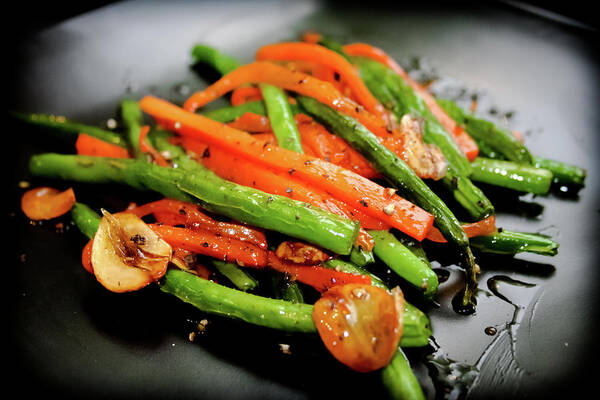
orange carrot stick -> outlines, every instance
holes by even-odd
[[[241,105],[247,102],[252,101],[262,100],[262,94],[259,88],[252,86],[244,86],[237,88],[232,92],[230,100],[233,106]]]
[[[353,274],[317,266],[302,265],[286,262],[277,257],[273,252],[269,252],[268,257],[268,266],[280,272],[288,274],[292,279],[309,285],[320,292],[324,292],[334,286],[355,283],[371,284],[371,277],[364,275],[355,275]]]
[[[495,224],[495,217],[493,215],[485,219],[472,223],[462,224],[463,229],[469,238],[479,236],[484,236],[489,235],[497,231]],[[447,241],[440,232],[437,228],[433,227],[429,232],[427,236],[428,240],[440,243],[446,243]]]
[[[397,195],[386,197],[386,189],[371,181],[353,172],[322,160],[275,146],[269,146],[248,134],[202,116],[182,109],[166,101],[147,95],[139,103],[142,110],[151,115],[164,127],[181,135],[198,138],[209,145],[214,145],[230,153],[284,173],[294,168],[297,177],[312,186],[321,188],[339,200],[389,224],[418,240],[422,240],[433,223],[433,216],[429,213]]]
[[[147,125],[143,125],[140,131],[139,144],[140,150],[144,153],[149,153],[157,164],[161,166],[169,166],[169,164],[164,157],[149,144],[146,140],[147,134],[149,133],[150,127]]]
[[[347,144],[344,140],[329,132],[322,125],[313,121],[311,122],[298,124],[298,129],[301,135],[302,145],[311,148],[312,152],[315,156],[324,160],[353,171],[362,176],[370,179],[380,177],[380,175],[363,156]]]
[[[206,231],[189,229],[164,225],[150,224],[149,226],[164,240],[172,246],[193,252],[194,253],[205,255],[226,261],[234,262],[242,266],[259,267],[264,267],[267,263],[267,251],[251,244],[247,243],[227,237],[222,236]]]
[[[287,42],[268,45],[261,47],[256,54],[256,59],[260,61],[269,60],[281,61],[286,60],[304,60],[318,63],[332,69],[339,74],[351,91],[361,104],[369,111],[379,117],[385,117],[386,113],[385,109],[370,92],[360,77],[355,67],[339,54],[318,44],[302,42]]]
[[[84,133],[80,133],[75,144],[77,154],[81,155],[116,158],[130,158],[127,149],[117,145],[110,143],[104,141],[88,135]]]
[[[251,228],[237,223],[217,221],[200,211],[196,205],[173,199],[163,199],[132,208],[128,208],[127,212],[135,214],[140,218],[153,213],[158,222],[167,223],[171,225],[183,225],[189,229],[197,229],[209,231],[217,235],[230,237],[243,242],[248,242],[262,249],[267,249],[267,242],[264,233],[254,228]]]
[[[245,113],[234,121],[228,123],[229,126],[239,130],[255,133],[263,133],[272,131],[269,119],[265,116],[253,113],[248,112]]]
[[[368,44],[362,43],[354,43],[343,47],[344,51],[350,55],[367,57],[373,59],[382,63],[390,68],[400,75],[404,81],[412,87],[422,98],[430,110],[447,132],[451,134],[455,141],[471,162],[478,156],[478,147],[474,141],[463,128],[459,125],[442,109],[428,90],[418,83],[410,78],[408,74],[388,55],[382,50]]]

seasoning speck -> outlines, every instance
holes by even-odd
[[[393,203],[389,203],[391,204],[386,205],[383,210],[385,214],[390,215],[391,215],[394,213],[395,205]]]
[[[496,334],[497,333],[497,329],[495,327],[491,326],[487,327],[486,327],[484,331],[487,335],[492,336]]]
[[[291,354],[290,345],[288,344],[279,344],[280,351],[284,354]]]
[[[113,129],[117,128],[117,121],[115,119],[111,118],[107,120],[106,124],[107,128],[112,130]]]

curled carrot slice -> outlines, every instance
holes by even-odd
[[[48,187],[40,187],[26,191],[21,198],[21,208],[24,214],[29,218],[33,220],[49,220],[65,214],[71,210],[76,200],[73,190],[70,188],[62,192],[56,189]]]

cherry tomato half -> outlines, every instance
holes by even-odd
[[[313,318],[320,336],[326,347],[337,360],[359,372],[370,372],[383,367],[388,364],[396,351],[403,329],[402,320],[403,316],[404,298],[399,288],[395,288],[391,293],[381,288],[363,284],[349,284],[333,287],[324,293],[314,306],[313,313]]]

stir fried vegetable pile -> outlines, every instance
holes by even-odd
[[[407,285],[429,300],[435,299],[439,283],[421,243],[431,241],[447,247],[465,272],[465,286],[460,294],[457,311],[465,314],[475,312],[478,267],[473,251],[512,255],[527,251],[549,256],[557,254],[559,244],[545,236],[497,229],[493,203],[475,184],[495,185],[522,193],[547,194],[553,184],[584,186],[585,170],[532,155],[519,135],[458,107],[453,101],[438,99],[412,78],[385,52],[364,42],[344,45],[312,32],[299,41],[269,44],[257,50],[254,62],[244,64],[216,49],[201,44],[192,48],[193,63],[211,67],[222,77],[191,96],[181,105],[152,96],[120,102],[120,130],[103,129],[44,114],[14,114],[23,121],[61,132],[64,137],[76,137],[76,154],[37,154],[30,159],[30,174],[76,183],[119,184],[159,194],[160,199],[118,210],[94,210],[76,199],[76,188],[63,191],[43,186],[24,193],[21,210],[32,220],[52,219],[70,212],[74,223],[89,240],[82,252],[82,265],[101,285],[113,292],[130,292],[157,283],[161,290],[208,312],[279,330],[319,335],[328,351],[342,363],[359,372],[381,371],[382,381],[393,398],[420,398],[424,395],[401,348],[426,346],[432,333],[427,315],[405,300],[401,287],[389,287],[373,273],[373,265],[383,264]],[[263,283],[253,275],[257,270],[269,271],[275,285],[270,297],[253,293]],[[231,105],[211,109],[205,106],[227,95]],[[471,220],[460,222],[451,206]],[[317,301],[306,303],[307,294],[317,294]],[[211,279],[217,270],[226,281]],[[451,205],[441,199],[444,195],[456,201]]]

